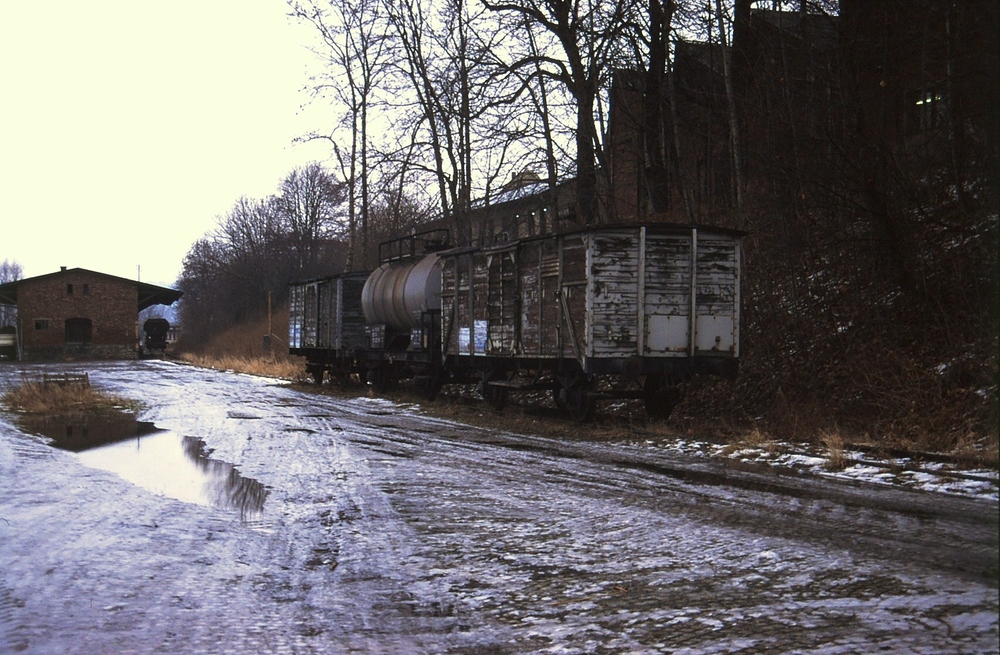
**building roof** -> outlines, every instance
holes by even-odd
[[[152,306],[160,304],[169,305],[175,302],[183,295],[181,291],[98,272],[81,268],[71,268],[48,274],[17,280],[0,285],[0,304],[17,305],[19,286],[27,282],[32,282],[77,273],[85,273],[121,283],[131,284],[137,286],[138,296],[137,312]]]

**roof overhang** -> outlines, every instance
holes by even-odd
[[[18,289],[23,283],[74,273],[88,273],[119,282],[131,284],[137,286],[138,296],[137,312],[154,305],[169,305],[180,299],[183,294],[181,291],[160,286],[141,282],[86,269],[74,268],[40,276],[13,281],[0,285],[0,304],[7,305],[18,305]]]

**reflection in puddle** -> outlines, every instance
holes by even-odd
[[[155,493],[187,502],[237,511],[245,521],[262,512],[267,490],[258,481],[242,476],[232,464],[210,458],[204,442],[199,438],[181,435],[157,428],[151,423],[136,421],[133,416],[118,414],[80,414],[54,417],[24,422],[27,430],[53,439],[57,447],[75,452],[85,465],[115,473],[124,479]]]
[[[86,413],[77,411],[76,413],[26,417],[21,422],[25,430],[53,439],[56,447],[74,452],[79,452],[106,444],[162,432],[151,423],[137,421],[133,415],[117,412]]]

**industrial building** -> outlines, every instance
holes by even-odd
[[[85,269],[63,267],[58,272],[14,281],[0,285],[0,304],[16,306],[16,357],[25,361],[89,359],[134,359],[138,356],[140,340],[138,313],[154,304],[170,305],[182,297],[180,291]]]

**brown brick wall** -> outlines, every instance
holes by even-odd
[[[67,271],[56,275],[22,281],[18,289],[18,312],[22,324],[25,359],[48,359],[69,357],[96,358],[136,357],[138,345],[138,286],[130,281],[122,281],[85,271]],[[66,344],[66,319],[85,318],[91,321],[91,338],[88,344]],[[36,329],[37,322],[48,320],[48,329]],[[68,293],[68,285],[72,285],[72,294]]]

